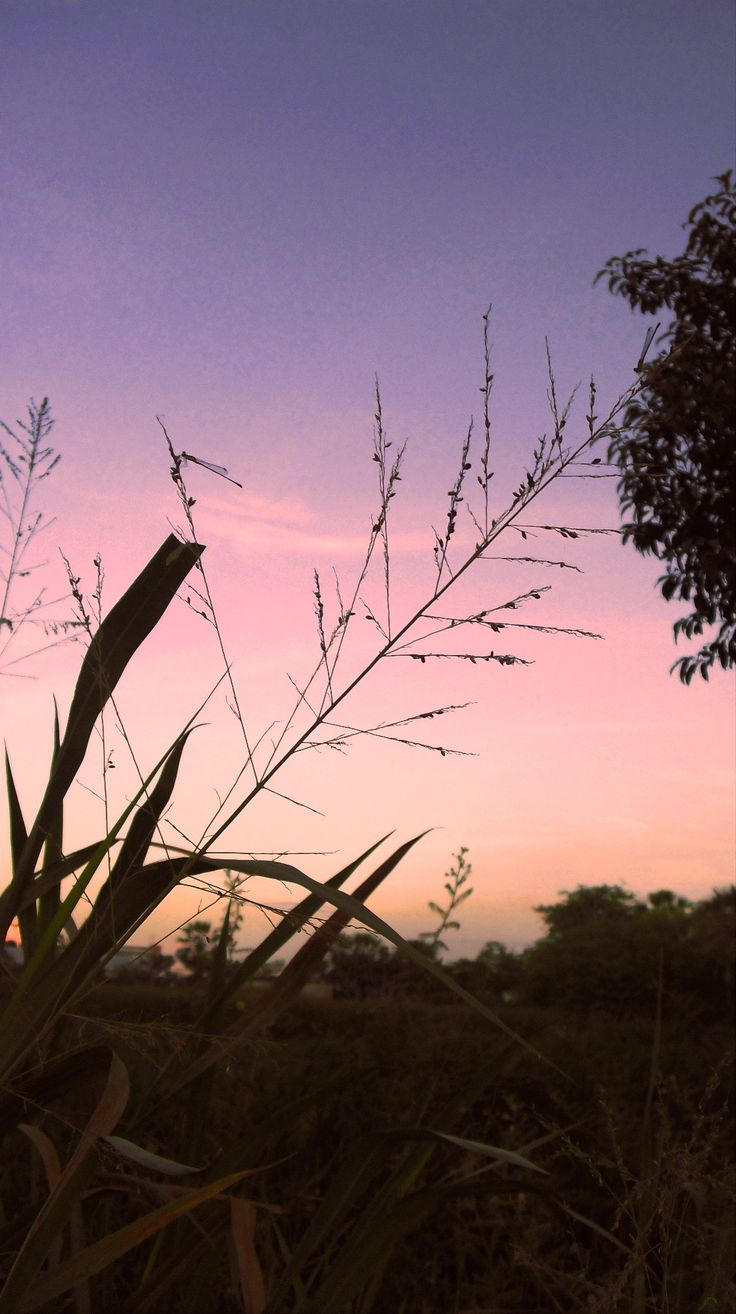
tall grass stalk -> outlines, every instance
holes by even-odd
[[[34,501],[38,487],[56,468],[60,457],[47,441],[54,424],[48,398],[43,398],[40,404],[29,402],[26,420],[17,419],[15,428],[0,419],[5,441],[0,441],[0,511],[6,527],[7,541],[0,544],[3,563],[0,572],[0,676],[24,674],[13,669],[31,654],[12,652],[23,629],[39,629],[51,641],[31,650],[40,652],[64,642],[75,628],[75,622],[67,619],[56,620],[48,616],[48,608],[58,605],[65,599],[47,600],[44,588],[31,592],[20,605],[14,603],[20,581],[27,580],[47,563],[40,561],[32,561],[29,554],[35,541],[53,522],[45,519],[42,512],[35,510]]]
[[[314,573],[319,655],[310,676],[297,686],[297,700],[264,759],[257,764],[237,700],[235,705],[247,747],[246,762],[254,781],[234,808],[219,807],[196,849],[205,854],[297,753],[325,745],[340,746],[356,735],[373,735],[407,741],[385,732],[442,715],[455,707],[436,707],[395,722],[365,728],[334,724],[334,714],[386,658],[424,662],[439,658],[452,661],[495,662],[501,665],[526,664],[514,653],[426,651],[427,640],[459,629],[482,634],[518,629],[580,637],[601,638],[589,630],[506,621],[499,613],[523,608],[550,590],[548,584],[530,588],[487,609],[452,617],[436,613],[435,609],[480,560],[490,560],[489,550],[509,529],[526,537],[533,530],[550,532],[568,539],[619,531],[555,525],[529,525],[522,518],[532,504],[560,478],[596,478],[605,473],[598,458],[589,463],[582,459],[596,442],[612,433],[615,419],[642,387],[639,379],[616,400],[602,423],[595,412],[596,386],[591,377],[585,433],[567,447],[562,446],[576,389],[560,412],[549,352],[549,395],[554,431],[538,440],[528,469],[508,504],[489,520],[491,434],[488,407],[493,376],[489,373],[489,310],[484,317],[484,438],[476,480],[483,503],[480,519],[473,509],[467,487],[471,461],[472,420],[462,444],[457,476],[448,494],[448,508],[443,533],[434,530],[435,583],[428,595],[398,620],[393,600],[388,523],[402,475],[405,445],[390,459],[378,382],[376,386],[375,433],[373,459],[378,468],[379,500],[370,528],[364,559],[347,602],[336,584],[336,619],[328,635],[325,630],[325,604],[319,576]],[[344,649],[360,607],[379,637],[371,657],[340,686],[338,680]],[[383,559],[385,605],[383,620],[360,599],[373,559],[379,548]],[[172,470],[192,542],[197,540],[190,496],[182,472],[184,454],[177,455],[169,434],[163,429],[173,463]],[[472,547],[453,565],[449,554],[464,510],[476,536]],[[212,619],[222,643],[203,561],[196,564],[205,585],[206,619]],[[568,563],[529,555],[521,558],[525,563],[576,569]],[[453,751],[446,746],[423,745],[443,754]],[[233,678],[223,645],[222,649],[229,680]],[[307,725],[295,728],[300,713]]]

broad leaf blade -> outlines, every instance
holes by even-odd
[[[253,1010],[241,1023],[243,1030],[251,1030],[257,1016],[259,1025],[272,1022],[296,997],[319,968],[332,945],[350,920],[350,914],[344,909],[338,909],[321,925],[317,927],[283,970],[259,1006]],[[407,853],[428,832],[424,832],[400,846],[368,877],[357,887],[352,897],[362,905],[394,869]]]

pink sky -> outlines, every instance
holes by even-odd
[[[637,247],[672,256],[684,248],[683,219],[733,159],[733,8],[727,3],[367,4],[11,3],[3,5],[2,149],[5,162],[1,417],[12,422],[32,396],[50,395],[62,461],[37,503],[56,520],[45,536],[49,591],[65,592],[59,545],[90,590],[95,552],[103,554],[108,609],[180,517],[156,414],[163,415],[176,447],[228,467],[244,491],[188,466],[208,574],[251,739],[288,715],[293,696],[286,672],[299,680],[317,659],[312,592],[315,566],[328,587],[335,566],[345,590],[360,560],[376,503],[372,440],[374,372],[379,374],[388,437],[409,445],[392,527],[397,616],[424,598],[432,579],[432,525],[441,525],[470,413],[481,421],[482,311],[493,300],[495,510],[507,505],[537,436],[549,426],[544,336],[549,337],[561,394],[595,371],[600,411],[630,384],[648,322],[591,280],[607,258]],[[480,562],[458,592],[455,614],[493,605],[536,585],[554,586],[517,619],[602,632],[604,641],[520,632],[495,647],[534,659],[534,666],[386,663],[343,711],[362,727],[450,703],[474,706],[426,725],[428,740],[475,756],[452,756],[362,739],[346,755],[303,753],[274,784],[322,814],[263,798],[232,827],[231,851],[318,851],[300,860],[308,874],[323,879],[389,829],[398,843],[433,826],[370,905],[408,935],[432,927],[425,903],[442,895],[443,875],[460,845],[468,846],[475,886],[450,952],[474,954],[490,937],[521,946],[542,932],[532,906],[580,883],[623,882],[640,894],[666,886],[695,899],[734,878],[734,681],[721,672],[686,689],[667,670],[677,656],[670,627],[683,608],[663,602],[653,586],[662,568],[611,538],[509,537],[496,550],[569,560],[585,572]],[[152,766],[220,673],[213,631],[178,603],[132,664],[119,692],[125,723],[142,764]],[[67,709],[81,650],[73,646],[36,660],[0,687],[3,728],[28,816],[39,800],[50,740],[52,692]],[[198,838],[243,760],[238,728],[219,693],[186,752],[173,818]],[[559,484],[527,520],[608,527],[621,524],[613,480]],[[98,748],[70,798],[68,844],[98,837],[102,822]],[[194,893],[174,895],[136,939],[161,937],[200,905]],[[111,806],[123,806],[133,784],[124,744],[111,718]],[[258,884],[265,897],[288,904],[300,894]],[[251,916],[243,940],[253,944],[263,923]],[[361,620],[354,658],[363,652],[369,627]]]

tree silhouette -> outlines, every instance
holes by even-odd
[[[200,920],[192,920],[184,926],[176,941],[181,947],[175,951],[175,958],[190,975],[191,979],[198,981],[204,978],[209,971],[212,955],[211,939],[212,935],[212,927],[210,921]]]
[[[332,984],[336,998],[360,999],[383,994],[389,974],[390,956],[388,948],[383,942],[367,931],[360,931],[353,934],[342,932],[330,948],[327,958],[326,979]]]
[[[732,1016],[734,1000],[734,947],[736,932],[736,888],[716,890],[709,899],[695,903],[667,889],[655,891],[642,900],[619,885],[600,885],[563,892],[559,903],[536,907],[546,924],[546,936],[520,955],[520,995],[525,1001],[544,1006],[555,1005],[572,1012],[600,1009],[618,1014],[653,1012],[661,985],[668,1008],[691,1018],[725,1021]]]
[[[618,488],[622,514],[632,516],[623,526],[623,542],[631,540],[641,554],[651,553],[667,564],[665,574],[658,580],[664,599],[681,598],[692,604],[692,612],[674,622],[674,637],[702,635],[704,625],[720,625],[719,632],[696,652],[679,658],[673,666],[687,685],[697,670],[705,680],[716,661],[725,669],[736,664],[736,535],[733,528],[736,488],[736,193],[730,171],[716,178],[721,188],[692,209],[684,226],[691,229],[684,253],[671,261],[647,258],[643,247],[609,260],[594,281],[607,275],[609,288],[646,314],[656,314],[664,307],[674,312],[674,320],[658,340],[669,348],[647,366],[639,362],[644,388],[629,405],[608,449],[608,460],[620,467]]]

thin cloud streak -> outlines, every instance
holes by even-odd
[[[332,533],[306,527],[305,521],[318,518],[297,505],[296,524],[290,517],[290,505],[269,504],[264,498],[264,505],[256,508],[255,513],[249,506],[240,513],[224,503],[219,508],[210,500],[198,523],[204,541],[215,537],[225,540],[232,549],[251,552],[260,550],[287,555],[322,555],[357,558],[364,556],[370,539],[371,518],[366,514],[364,531],[355,533]],[[391,552],[398,554],[425,552],[429,558],[431,547],[431,531],[405,531],[391,529]]]

